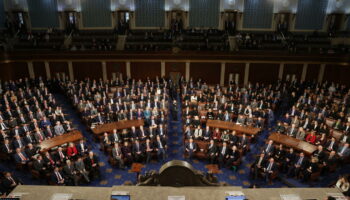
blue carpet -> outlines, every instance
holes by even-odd
[[[109,186],[125,184],[135,184],[136,180],[136,176],[135,173],[130,172],[129,169],[123,170],[117,169],[111,166],[107,161],[108,157],[102,152],[100,150],[99,144],[93,141],[92,133],[87,130],[88,127],[82,123],[78,114],[72,106],[69,100],[63,94],[54,94],[58,104],[62,106],[64,113],[68,114],[69,118],[73,123],[75,127],[81,131],[94,152],[98,155],[101,168],[101,179],[92,181],[88,186]],[[260,180],[254,181],[249,178],[249,168],[254,160],[256,155],[259,154],[264,143],[269,134],[269,131],[265,130],[258,136],[256,143],[251,145],[251,151],[244,156],[242,163],[239,167],[236,172],[225,168],[217,175],[220,182],[229,185],[247,187],[254,183],[261,187],[288,187],[283,181],[289,181],[295,187],[305,187],[309,185],[302,184],[296,180],[287,180],[282,177],[282,181],[278,180],[274,181],[273,185],[266,185],[265,180]],[[168,149],[166,161],[175,160],[184,160],[183,130],[182,129],[183,125],[181,119],[181,102],[178,96],[178,111],[179,109],[178,117],[179,121],[173,121],[172,117],[169,113],[168,124]],[[321,178],[319,182],[312,186],[326,187],[331,182],[335,180],[341,174],[348,172],[348,166],[337,170],[336,173],[330,174]],[[16,171],[15,173],[25,184],[36,185],[42,185],[46,183],[42,180],[32,180],[30,173]],[[208,172],[205,167],[208,163],[205,161],[193,160],[191,163],[196,169],[204,172]],[[150,170],[154,170],[158,171],[162,164],[153,161],[145,166],[140,174]],[[15,170],[12,164],[0,163],[0,170],[14,172]],[[172,105],[169,102],[169,111]]]

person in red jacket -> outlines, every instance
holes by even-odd
[[[310,143],[315,144],[316,140],[316,136],[314,131],[312,131],[312,132],[308,134],[305,140]]]
[[[72,143],[69,143],[69,145],[67,149],[67,155],[70,159],[71,158],[75,159],[78,153],[76,146]]]
[[[217,127],[213,133],[213,138],[211,138],[215,141],[219,141],[221,138],[221,134],[218,128]]]

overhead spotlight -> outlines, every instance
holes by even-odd
[[[181,0],[175,0],[173,1],[175,5],[179,5],[181,2]]]
[[[290,4],[289,0],[282,0],[282,3],[283,7],[288,7]]]
[[[335,5],[336,8],[340,8],[342,5],[342,1],[340,0],[336,0]]]
[[[119,0],[119,2],[121,5],[125,5],[126,1],[127,0]]]
[[[234,5],[236,2],[236,0],[228,0],[228,4],[230,5]]]

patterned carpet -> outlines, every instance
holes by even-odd
[[[251,145],[251,151],[246,154],[243,159],[241,165],[236,172],[228,169],[222,169],[219,174],[217,174],[219,181],[228,185],[237,186],[248,187],[254,183],[261,187],[288,187],[286,186],[302,187],[319,186],[323,187],[327,186],[330,182],[335,180],[339,175],[347,172],[349,166],[345,167],[330,175],[321,178],[320,182],[314,185],[306,185],[292,179],[286,179],[281,174],[281,180],[274,181],[273,185],[266,185],[265,181],[263,180],[254,181],[249,178],[249,168],[255,157],[260,151],[260,149],[263,145],[265,140],[268,136],[269,132],[265,130],[259,136],[256,143]],[[101,179],[90,182],[89,186],[109,186],[126,184],[127,185],[135,184],[136,180],[136,174],[131,172],[129,168],[125,170],[116,169],[109,164],[107,160],[107,156],[99,150],[99,144],[93,141],[92,134],[88,131],[86,126],[82,123],[79,116],[65,96],[61,94],[55,94],[58,104],[62,105],[64,112],[68,114],[74,125],[77,128],[81,131],[94,152],[98,155],[101,168]],[[168,124],[168,149],[166,161],[175,160],[184,160],[183,153],[184,155],[182,123],[181,121],[173,121],[171,115],[169,115]],[[45,184],[44,181],[32,179],[30,173],[20,172],[16,171],[16,175],[26,184],[35,185],[40,185]],[[207,172],[206,165],[209,164],[205,161],[193,160],[191,163],[195,169]],[[149,164],[145,165],[141,173],[151,170],[156,170],[158,171],[162,164],[154,161]],[[15,170],[13,166],[6,163],[0,163],[0,170],[15,171]],[[178,119],[181,119],[181,112],[178,112]],[[179,104],[179,110],[181,111],[181,104]]]

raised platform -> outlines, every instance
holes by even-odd
[[[138,186],[126,186],[104,187],[77,187],[55,186],[29,186],[21,185],[16,188],[10,195],[22,194],[21,200],[50,200],[55,194],[60,193],[72,195],[70,199],[78,199],[82,200],[86,199],[97,200],[109,200],[112,192],[117,191],[124,191],[128,193],[132,200],[167,200],[169,196],[185,196],[186,200],[224,200],[227,195],[227,192],[234,191],[242,191],[249,200],[277,200],[281,199],[280,195],[296,194],[300,196],[301,199],[324,199],[330,193],[339,193],[338,189],[334,188],[285,188],[263,189],[243,189],[240,187],[186,187],[179,188],[175,187],[160,187]]]

